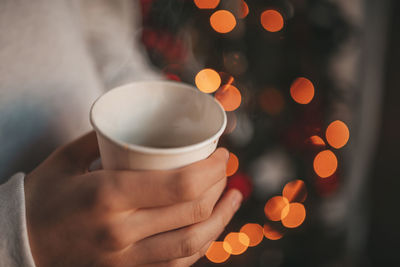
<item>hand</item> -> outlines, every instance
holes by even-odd
[[[226,185],[225,171],[228,154],[226,149],[217,149],[209,158],[179,169],[163,171],[120,171],[100,170],[91,172],[87,170],[91,162],[99,156],[96,137],[93,132],[59,149],[26,177],[25,184],[27,227],[32,254],[38,267],[61,266],[189,266],[199,259],[205,252],[211,242],[217,238],[240,205],[242,195],[237,190],[229,191],[218,201]]]

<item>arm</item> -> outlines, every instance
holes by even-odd
[[[13,176],[5,183],[0,186],[0,266],[17,267],[21,266],[28,267],[34,267],[35,265],[30,250],[28,239],[26,225],[25,210],[24,179],[25,175],[22,173],[18,173]]]

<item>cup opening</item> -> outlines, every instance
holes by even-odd
[[[195,89],[192,86],[170,81],[145,81],[128,84],[109,91],[95,101],[91,110],[91,122],[96,131],[112,141],[124,146],[150,150],[179,149],[185,147],[197,146],[217,140],[226,127],[226,115],[222,107],[214,98]]]

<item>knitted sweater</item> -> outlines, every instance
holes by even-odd
[[[89,122],[89,109],[94,100],[107,89],[133,80],[156,79],[160,77],[149,66],[143,51],[136,38],[140,31],[136,25],[140,24],[139,7],[136,0],[80,0],[37,0],[33,1],[15,0],[2,0],[0,4],[0,233],[0,266],[35,266],[30,251],[25,220],[24,187],[24,174],[29,172],[42,161],[57,147],[74,139],[91,129]]]

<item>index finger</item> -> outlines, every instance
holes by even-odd
[[[226,177],[226,165],[229,154],[227,150],[223,148],[218,148],[210,157],[179,169],[160,171],[103,171],[93,172],[93,174],[101,172],[104,177],[109,180],[109,185],[111,184],[111,191],[113,195],[115,209],[120,210],[139,208],[153,207],[169,205],[176,203],[189,201],[197,199],[207,190],[219,181]]]

